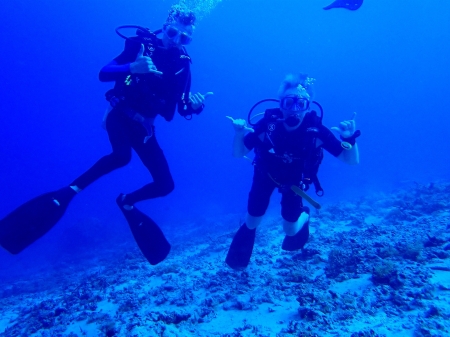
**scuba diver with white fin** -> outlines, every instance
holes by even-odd
[[[320,205],[305,193],[312,183],[318,196],[323,195],[323,190],[316,175],[323,158],[323,149],[350,165],[359,164],[359,154],[355,139],[360,135],[360,131],[356,130],[354,118],[340,123],[339,127],[331,128],[340,133],[340,142],[329,129],[322,125],[323,111],[320,105],[313,100],[313,84],[315,80],[303,74],[298,75],[288,75],[282,83],[279,90],[279,100],[271,99],[264,100],[255,104],[249,112],[248,121],[249,127],[244,119],[231,119],[235,130],[233,145],[233,157],[243,157],[254,148],[255,153],[253,181],[248,200],[246,221],[239,229],[233,239],[226,258],[226,263],[232,268],[238,270],[246,268],[251,258],[257,227],[260,223],[268,207],[272,193],[277,188],[282,195],[281,204],[281,213],[283,220],[283,228],[286,234],[282,244],[282,250],[295,251],[303,248],[309,237],[309,223],[310,209],[303,205],[302,199],[307,200],[314,208],[319,209]],[[268,109],[259,115],[264,115],[257,123],[252,123],[251,113],[257,105],[267,101],[277,101],[280,108]],[[320,116],[312,108],[314,104],[320,108]]]
[[[173,5],[162,29],[154,32],[140,26],[123,26],[116,29],[117,34],[126,39],[124,51],[112,61],[101,69],[99,76],[101,82],[115,82],[114,88],[105,94],[111,106],[104,120],[113,152],[101,158],[88,170],[69,185],[59,190],[41,195],[20,206],[0,221],[0,245],[13,254],[17,254],[48,232],[60,219],[74,196],[98,179],[114,170],[124,166],[130,162],[133,148],[151,175],[154,181],[131,193],[119,195],[116,201],[128,222],[134,237],[142,253],[152,265],[158,264],[166,258],[171,248],[162,231],[154,221],[136,208],[134,204],[141,201],[164,196],[172,192],[174,185],[168,164],[155,136],[154,120],[159,114],[167,121],[172,121],[176,110],[187,119],[192,119],[193,114],[198,114],[204,109],[204,101],[211,93],[190,95],[191,77],[190,66],[191,60],[184,47],[191,42],[196,18],[194,13],[184,6]],[[136,36],[128,37],[122,31],[132,28],[136,32]]]

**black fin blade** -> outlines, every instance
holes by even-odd
[[[17,208],[0,221],[0,245],[12,254],[18,254],[23,250],[48,232],[61,218],[64,214],[71,200],[77,193],[69,187],[65,187],[59,190],[43,194],[28,201]]]
[[[256,229],[249,229],[245,223],[239,228],[239,229],[235,235],[232,242],[227,255],[226,260],[227,265],[233,269],[238,270],[245,269],[248,265],[251,257],[254,244],[255,240]]]
[[[350,10],[356,10],[360,8],[363,2],[363,0],[337,0],[322,9],[327,10],[337,8],[344,8]]]
[[[151,265],[155,265],[163,261],[169,253],[171,249],[170,243],[168,242],[159,226],[149,217],[134,206],[132,210],[126,210],[121,207],[121,195],[117,200],[117,202],[128,223],[135,240],[145,258],[149,261]]]

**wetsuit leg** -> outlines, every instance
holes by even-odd
[[[282,249],[288,251],[295,251],[303,248],[309,238],[309,208],[302,206],[302,198],[294,193],[293,191],[283,191],[281,204],[282,206],[282,216],[285,221],[284,226],[286,233],[291,232],[290,234],[285,236],[282,245]],[[303,211],[308,214],[308,218],[304,224],[299,224],[298,220]],[[290,231],[287,231],[288,227]]]
[[[275,183],[272,181],[266,173],[262,172],[255,166],[252,186],[249,194],[248,203],[248,213],[252,216],[256,217],[263,216],[268,208],[271,196],[276,187]]]
[[[154,181],[133,192],[126,195],[126,202],[132,204],[140,201],[164,196],[173,191],[174,187],[173,179],[165,156],[157,141],[154,130],[153,131],[153,136],[144,143],[143,140],[147,133],[141,125],[139,130],[136,129],[134,134],[132,136],[132,146],[140,158],[142,162],[149,171]]]
[[[106,126],[109,138],[112,148],[112,153],[103,157],[99,160],[88,170],[70,184],[72,186],[74,185],[81,189],[83,189],[104,175],[105,175],[116,169],[127,165],[131,159],[131,142],[129,138],[129,130],[126,129],[132,129],[132,122],[127,116],[116,109],[113,109],[109,114],[106,121]]]
[[[282,193],[281,208],[281,214],[284,220],[291,222],[296,222],[299,218],[302,212],[303,205],[302,202],[302,198],[296,194],[291,190],[287,190]]]

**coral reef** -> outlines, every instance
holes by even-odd
[[[149,266],[135,246],[127,247],[120,259],[103,259],[100,266],[85,268],[81,263],[76,270],[57,270],[66,277],[54,283],[55,275],[50,272],[38,283],[28,280],[0,284],[0,336],[72,337],[79,336],[300,336],[348,336],[355,337],[408,336],[450,336],[450,184],[441,183],[426,185],[418,184],[386,195],[374,195],[326,206],[321,213],[311,217],[311,239],[301,252],[285,252],[280,249],[283,236],[278,218],[267,219],[259,228],[251,264],[245,271],[231,271],[223,262],[232,237],[238,223],[233,217],[221,219],[217,231],[193,240],[180,237],[168,259],[156,267]],[[201,224],[190,224],[186,231],[191,239]]]

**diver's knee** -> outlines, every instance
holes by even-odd
[[[245,225],[250,229],[254,229],[257,228],[260,223],[261,223],[263,216],[253,216],[247,213]]]
[[[116,153],[114,152],[109,155],[109,157],[110,157],[117,168],[123,167],[127,165],[131,160],[131,152],[129,153]]]
[[[283,229],[286,235],[289,236],[293,236],[298,232],[300,225],[299,227],[298,221],[293,222],[283,219]]]
[[[174,185],[174,181],[172,179],[165,181],[166,182],[160,184],[159,189],[161,193],[161,196],[165,196],[169,194],[173,191],[175,187]]]
[[[286,235],[289,236],[293,236],[298,233],[298,232],[309,219],[309,214],[303,211],[297,221],[289,221],[285,219],[283,219],[283,229]]]

